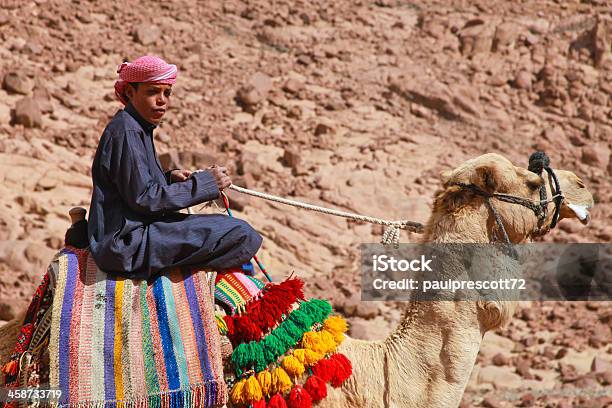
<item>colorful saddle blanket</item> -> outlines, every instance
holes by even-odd
[[[225,404],[227,392],[223,377],[219,335],[215,319],[209,283],[205,272],[174,270],[159,276],[151,282],[113,277],[99,270],[88,251],[69,247],[60,254],[56,290],[53,304],[49,347],[50,359],[50,387],[61,389],[60,407],[136,406],[141,407],[207,407]]]

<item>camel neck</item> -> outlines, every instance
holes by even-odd
[[[467,206],[452,212],[444,211],[435,208],[430,217],[426,225],[422,243],[486,243],[491,242],[490,230],[492,225],[490,225],[490,215],[488,209],[484,204],[477,206]]]
[[[411,400],[417,398],[412,406],[452,406],[453,404],[440,404],[440,401],[460,401],[474,365],[483,335],[474,310],[469,304],[474,302],[445,302],[424,301],[408,303],[400,324],[384,342],[384,359],[389,362],[387,369],[390,378],[421,378],[427,372],[428,380],[421,383],[422,390],[405,390],[404,400]],[[403,392],[398,389],[389,392],[394,394]]]

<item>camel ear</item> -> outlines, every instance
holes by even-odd
[[[447,171],[442,171],[439,176],[442,183],[442,185],[447,186],[447,185],[451,180],[453,173],[451,170],[445,170]]]
[[[485,191],[492,193],[496,191],[498,187],[499,182],[499,178],[498,173],[495,167],[488,165],[481,165],[476,167],[471,182]]]
[[[447,188],[456,183],[474,185],[485,191],[492,193],[492,192],[496,191],[499,186],[501,178],[500,172],[493,162],[474,166],[464,167],[450,171],[442,172],[440,176],[444,187]]]

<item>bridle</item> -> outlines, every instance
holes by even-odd
[[[510,246],[511,242],[498,212],[490,200],[495,199],[513,204],[521,205],[532,210],[537,218],[538,229],[534,235],[540,235],[556,226],[560,214],[561,204],[564,199],[558,179],[550,165],[550,160],[544,152],[539,151],[534,153],[530,156],[528,170],[541,176],[543,171],[546,171],[553,182],[551,186],[552,197],[547,199],[546,182],[541,185],[539,191],[540,197],[540,201],[536,201],[523,197],[500,193],[490,193],[473,184],[457,183],[451,184],[470,191],[475,194],[484,197],[486,203],[493,215],[499,231],[501,232],[504,243]],[[548,203],[555,202],[555,208],[552,220],[550,226],[544,230],[543,228],[548,212]]]

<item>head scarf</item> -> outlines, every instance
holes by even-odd
[[[139,83],[143,82],[161,84],[173,84],[176,82],[177,72],[178,71],[176,65],[166,63],[163,59],[155,56],[143,56],[131,62],[125,62],[118,66],[117,72],[119,75],[119,80],[115,82],[115,93],[117,97],[125,106],[128,102],[125,94],[125,90],[128,83],[133,82]]]

